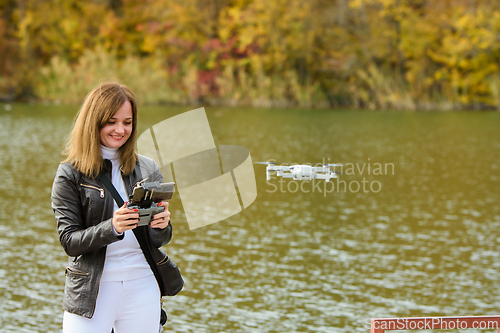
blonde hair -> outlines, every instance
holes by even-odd
[[[100,131],[121,106],[128,100],[131,104],[133,117],[132,122],[132,130],[131,135],[127,141],[118,149],[121,163],[121,169],[124,174],[129,174],[133,171],[138,158],[135,149],[137,138],[137,108],[135,98],[133,94],[127,86],[116,83],[109,82],[101,84],[90,92],[86,97],[84,102],[75,119],[72,130],[69,135],[65,148],[64,153],[67,157],[64,162],[70,161],[73,166],[80,172],[87,176],[94,178],[102,171],[103,161],[100,145]]]

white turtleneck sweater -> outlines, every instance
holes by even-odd
[[[153,274],[148,264],[132,230],[128,230],[124,232],[124,238],[107,246],[104,269],[101,281],[126,281],[145,277]],[[128,198],[120,170],[121,165],[117,149],[109,148],[101,145],[102,157],[112,162],[112,172],[111,179],[112,183],[124,201],[128,201]],[[114,202],[114,211],[118,209],[116,202]]]

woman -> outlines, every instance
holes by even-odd
[[[153,265],[147,261],[136,237],[139,233],[148,239],[148,246],[157,248],[169,242],[172,234],[168,202],[162,202],[164,211],[153,216],[150,226],[137,226],[139,213],[126,207],[126,202],[135,184],[145,179],[149,181],[162,181],[160,170],[154,161],[135,152],[137,136],[137,109],[134,95],[126,86],[114,83],[103,83],[88,94],[77,116],[65,150],[67,158],[58,168],[53,185],[51,200],[56,219],[60,242],[69,257],[66,278],[63,306],[63,333],[110,333],[113,327],[116,333],[158,333],[160,317],[160,291],[153,272]],[[125,203],[119,208],[111,194],[97,177],[101,173],[109,178]]]

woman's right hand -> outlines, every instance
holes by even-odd
[[[120,234],[127,230],[133,229],[137,227],[139,220],[139,214],[137,209],[131,209],[126,207],[127,203],[123,203],[125,204],[114,212],[113,217],[112,223],[114,228],[116,232]]]

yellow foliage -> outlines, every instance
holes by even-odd
[[[122,0],[120,6],[112,8],[109,1],[45,0],[24,0],[0,6],[1,19],[7,21],[8,30],[0,30],[0,43],[10,42],[15,51],[6,53],[7,59],[0,60],[0,77],[13,74],[4,63],[21,68],[22,74],[17,74],[27,86],[31,85],[41,98],[72,100],[83,88],[102,75],[116,76],[142,82],[147,102],[248,104],[253,105],[344,105],[373,108],[385,107],[414,109],[441,105],[445,107],[499,107],[500,95],[498,65],[500,55],[500,3],[483,0],[436,1],[424,0],[210,0]],[[156,86],[169,91],[168,96],[161,94]],[[133,78],[124,71],[125,65],[137,78]]]

